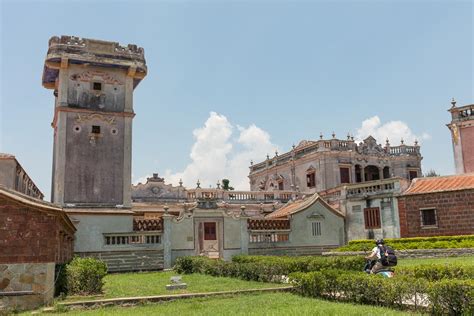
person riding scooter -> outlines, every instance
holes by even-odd
[[[371,254],[369,255],[364,258],[368,260],[366,265],[363,269],[368,273],[370,273],[375,274],[381,270],[385,268],[381,261],[382,257],[382,248],[384,244],[384,240],[383,239],[379,239],[375,241],[376,245],[372,250]]]

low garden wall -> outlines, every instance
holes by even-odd
[[[38,307],[52,302],[54,294],[55,263],[17,263],[15,264],[0,264],[0,313],[8,311],[13,311],[30,309],[34,309]]]
[[[446,257],[469,256],[474,256],[474,248],[454,248],[452,249],[419,249],[399,250],[395,249],[396,254],[398,258],[435,258]],[[322,255],[325,256],[361,256],[368,255],[371,251],[351,251],[341,252],[335,251],[333,252],[323,252]]]

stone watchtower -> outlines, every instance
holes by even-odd
[[[52,126],[54,131],[52,194],[52,202],[68,208],[86,207],[131,208],[131,146],[133,110],[133,90],[145,76],[147,72],[143,49],[135,45],[121,46],[117,43],[69,36],[53,37],[49,41],[49,48],[46,56],[42,81],[44,87],[54,90],[55,104]]]
[[[455,164],[455,169],[457,174],[468,173],[474,172],[474,104],[457,107],[453,98],[452,107],[447,111],[451,112],[452,118],[451,123],[446,125],[451,130]]]

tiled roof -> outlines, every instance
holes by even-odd
[[[281,208],[264,217],[269,218],[284,218],[303,210],[309,207],[315,203],[319,200],[324,205],[332,212],[337,215],[343,217],[343,215],[326,202],[316,193],[312,195],[299,200],[289,202]]]
[[[437,177],[417,178],[413,180],[411,185],[404,193],[404,195],[422,194],[438,192],[451,191],[455,191],[469,189],[474,189],[474,173],[467,174],[457,175]]]

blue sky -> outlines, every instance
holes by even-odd
[[[49,37],[56,35],[73,35],[135,44],[144,47],[149,73],[135,91],[134,102],[136,114],[133,130],[133,181],[155,172],[166,174],[171,182],[182,176],[186,186],[193,187],[198,177],[207,186],[226,176],[241,187],[245,184],[249,160],[260,161],[277,149],[285,151],[303,139],[316,139],[322,131],[328,137],[333,131],[341,138],[349,132],[361,137],[369,130],[380,136],[418,138],[422,141],[423,166],[425,171],[432,168],[443,174],[454,173],[450,133],[445,125],[450,119],[447,111],[452,96],[461,104],[473,103],[473,3],[469,1],[159,1],[69,1],[3,1],[1,5],[1,64],[0,152],[14,153],[42,191],[49,196],[51,175],[53,98],[52,91],[41,87],[41,75]],[[391,139],[392,144],[398,144],[400,139]]]

